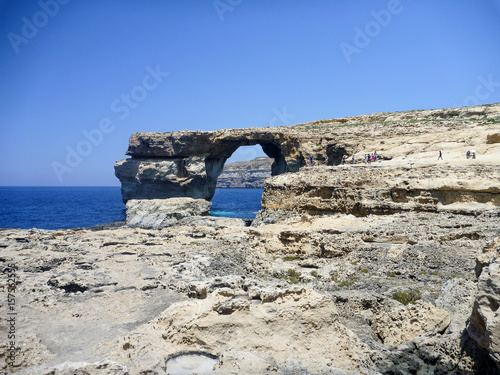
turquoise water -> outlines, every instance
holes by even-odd
[[[100,224],[125,220],[125,207],[121,198],[120,187],[0,187],[0,228],[18,228],[63,229],[79,227],[88,227]],[[257,212],[261,208],[260,202],[263,189],[217,189],[212,204],[211,215],[242,218],[254,218]]]
[[[214,216],[219,216],[249,219],[253,219],[261,208],[261,200],[263,189],[229,188],[218,188],[212,200],[211,215]]]

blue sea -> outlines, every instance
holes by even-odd
[[[125,207],[121,198],[120,187],[0,187],[0,228],[16,228],[63,229],[81,227],[89,227],[110,222],[125,221]],[[254,218],[256,214],[261,208],[261,198],[263,189],[230,189],[217,189],[212,202],[211,215],[249,219]]]

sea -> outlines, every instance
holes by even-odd
[[[0,228],[45,229],[63,229],[89,227],[112,222],[126,221],[125,206],[121,198],[120,187],[0,187]],[[218,188],[212,200],[210,215],[215,216],[248,219],[253,219],[261,208],[261,197],[264,189]]]

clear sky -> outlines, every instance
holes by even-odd
[[[428,109],[500,102],[500,0],[141,0],[0,0],[0,185],[118,185],[113,168],[115,161],[124,158],[130,134],[141,131],[206,130],[241,127],[290,125],[308,121],[386,111]],[[241,148],[240,159],[260,155],[254,151]]]

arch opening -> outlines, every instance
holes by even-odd
[[[210,215],[214,216],[239,218],[243,219],[249,224],[255,217],[258,211],[262,208],[261,201],[263,190],[264,180],[272,176],[286,172],[285,159],[282,155],[279,145],[264,141],[247,140],[241,143],[222,164],[221,173],[216,177],[214,193]]]

